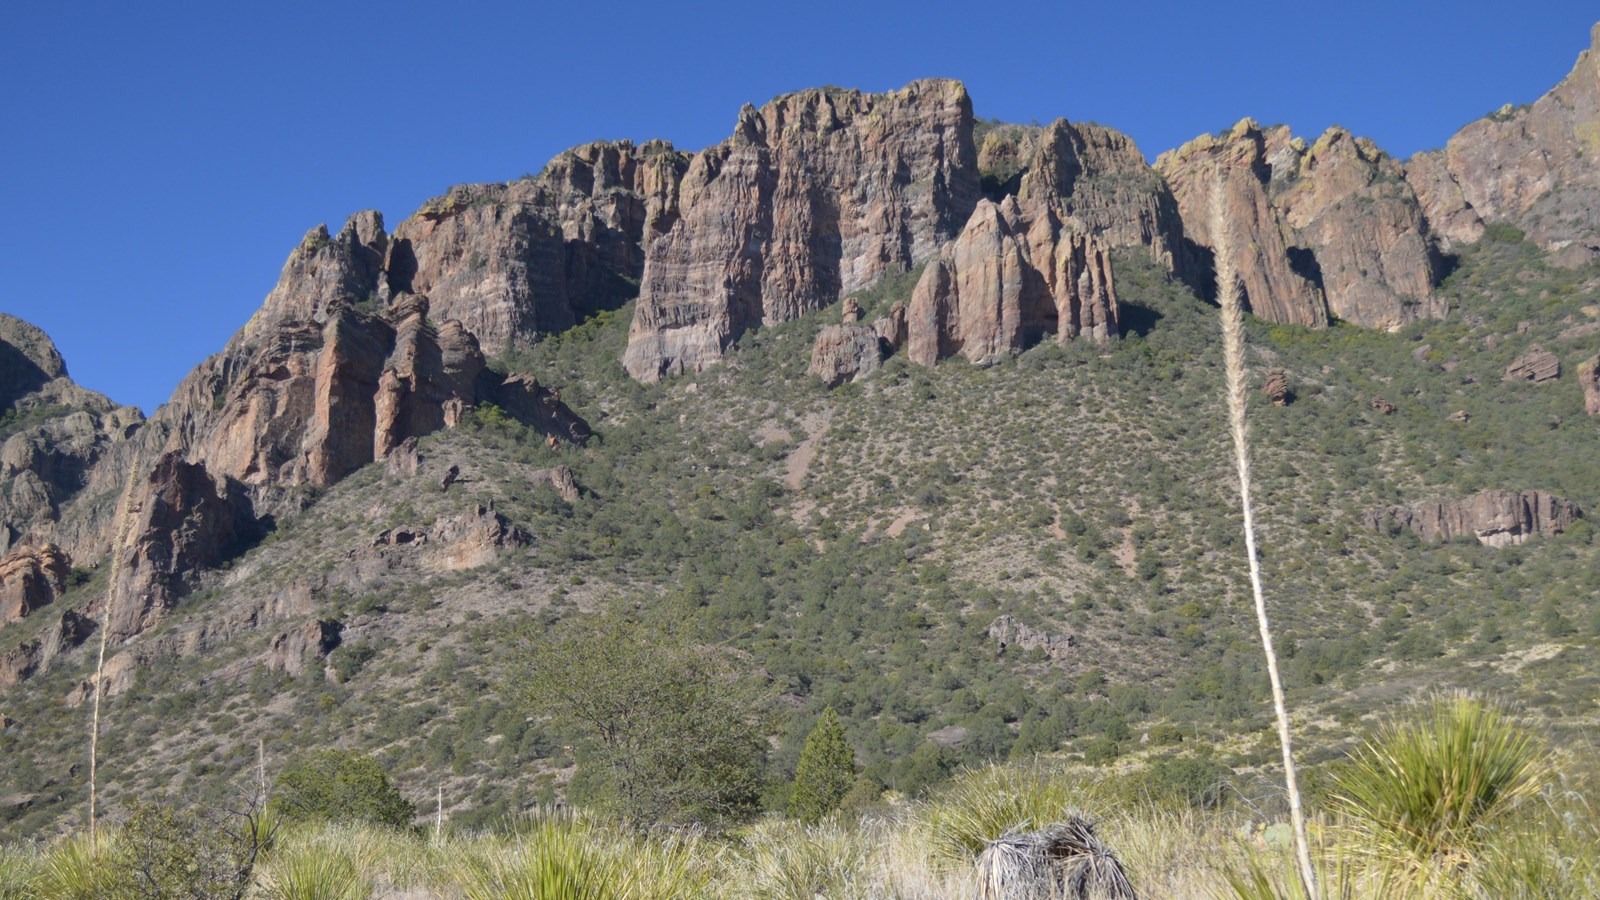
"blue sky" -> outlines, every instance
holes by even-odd
[[[1530,102],[1567,74],[1600,11],[1590,2],[1320,3],[890,4],[634,3],[212,3],[45,3],[12,5],[0,37],[0,309],[37,323],[54,337],[79,383],[151,412],[194,364],[221,347],[268,293],[287,254],[307,229],[364,208],[381,209],[391,225],[456,182],[508,180],[536,170],[563,148],[594,139],[662,137],[694,150],[726,138],[741,104],[822,83],[882,91],[924,76],[965,80],[980,116],[1011,121],[1092,120],[1129,132],[1148,156],[1248,115],[1313,135],[1336,123],[1373,138],[1398,157],[1442,144],[1458,127],[1508,102]]]

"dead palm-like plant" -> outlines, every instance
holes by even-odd
[[[1211,196],[1211,218],[1224,345],[1227,405],[1237,473],[1252,594],[1272,692],[1285,772],[1285,779],[1301,877],[1309,900],[1319,900],[1318,884],[1311,859],[1305,818],[1294,765],[1290,725],[1264,598],[1254,532],[1248,426],[1246,411],[1247,390],[1244,351],[1243,313],[1238,281],[1232,259],[1230,225],[1224,212],[1222,184],[1220,175]]]

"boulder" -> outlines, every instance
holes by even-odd
[[[1262,392],[1277,406],[1287,406],[1293,397],[1285,372],[1281,370],[1273,370],[1269,374],[1262,387]]]
[[[1584,394],[1586,412],[1591,416],[1600,417],[1600,354],[1580,363],[1578,370],[1578,378]]]
[[[580,498],[580,491],[573,472],[568,466],[560,465],[551,468],[536,470],[528,476],[530,484],[537,485],[549,485],[561,499],[569,503],[577,502]]]
[[[1560,376],[1561,368],[1558,357],[1536,344],[1526,353],[1515,359],[1505,370],[1504,381],[1524,381],[1540,383],[1556,379]]]
[[[821,380],[831,388],[848,381],[856,381],[879,368],[884,355],[883,343],[874,327],[854,324],[824,325],[814,342],[808,374]]]

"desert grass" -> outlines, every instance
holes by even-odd
[[[1227,405],[1237,473],[1251,586],[1261,642],[1268,670],[1283,761],[1285,782],[1298,859],[1305,890],[1310,900],[1317,900],[1320,894],[1312,860],[1305,816],[1294,762],[1290,724],[1262,586],[1251,496],[1251,476],[1242,300],[1232,258],[1230,224],[1225,217],[1220,177],[1211,195],[1212,230],[1216,244],[1215,251],[1217,285],[1223,331]]]

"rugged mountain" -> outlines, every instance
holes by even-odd
[[[5,489],[0,500],[0,685],[6,718],[0,821],[44,828],[76,796],[66,760],[92,686],[88,640],[108,611],[111,790],[211,787],[262,739],[283,756],[313,741],[379,749],[409,792],[444,786],[457,809],[487,816],[555,797],[571,743],[501,695],[505,645],[614,602],[670,615],[740,649],[792,710],[836,706],[879,783],[912,789],[961,762],[1041,751],[1128,752],[1134,727],[1169,721],[1217,739],[1247,728],[1262,687],[1244,647],[1254,627],[1235,605],[1241,571],[1218,390],[1215,313],[1194,289],[1210,276],[1211,186],[1219,178],[1240,274],[1260,319],[1314,326],[1338,319],[1370,329],[1268,329],[1252,321],[1262,537],[1282,611],[1292,691],[1335,721],[1389,699],[1405,679],[1508,691],[1554,719],[1588,708],[1593,676],[1575,662],[1593,636],[1594,526],[1577,512],[1600,502],[1592,460],[1600,272],[1501,227],[1474,229],[1471,177],[1415,160],[1406,168],[1338,128],[1311,144],[1248,121],[1147,162],[1128,138],[1098,125],[980,126],[959,83],[927,80],[881,96],[824,88],[743,110],[732,139],[691,156],[661,143],[583,145],[515,183],[456,187],[389,231],[373,211],[306,235],[257,314],[147,421],[72,386],[47,337],[0,317]],[[799,751],[799,712],[777,737],[779,770]],[[1502,675],[1536,663],[1548,674],[1537,691]],[[125,542],[113,533],[126,486]],[[1262,764],[1243,750],[1228,765]]]
[[[130,439],[144,419],[138,408],[118,406],[105,397],[77,386],[68,376],[66,366],[52,341],[39,329],[8,314],[0,313],[0,486],[0,557],[21,542],[60,540],[58,520],[73,500],[95,482],[95,467]]]
[[[750,328],[785,322],[838,301],[845,294],[867,286],[885,273],[907,270],[931,258],[965,224],[979,196],[971,101],[960,82],[928,79],[880,96],[827,88],[783,96],[759,108],[742,109],[732,138],[695,155],[679,187],[680,217],[670,230],[649,245],[624,365],[634,378],[651,383],[666,375],[699,370],[718,360],[733,341]]]
[[[1600,24],[1591,32],[1592,44],[1561,83],[1529,106],[1508,106],[1459,130],[1442,149],[1419,154],[1406,163],[1406,177],[1415,187],[1428,218],[1448,241],[1454,244],[1476,241],[1486,221],[1513,223],[1560,262],[1577,266],[1600,255],[1600,170],[1594,160],[1600,153]]]
[[[1446,310],[1434,291],[1438,275],[1430,232],[1414,189],[1404,180],[1402,167],[1369,141],[1332,127],[1310,146],[1281,126],[1264,129],[1246,118],[1223,136],[1205,135],[1160,156],[1155,164],[1175,193],[1187,237],[1209,252],[1216,246],[1211,218],[1213,184],[1222,179],[1222,216],[1234,232],[1230,243],[1250,311],[1270,321],[1312,326],[1325,325],[1331,317],[1365,327],[1394,329],[1417,318],[1440,318]]]

